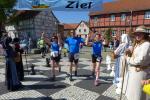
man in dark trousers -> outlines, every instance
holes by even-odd
[[[77,76],[77,72],[79,57],[79,49],[81,44],[84,43],[83,39],[81,37],[77,37],[74,32],[71,32],[71,34],[72,36],[67,38],[65,41],[65,43],[67,43],[69,47],[69,54],[70,68],[70,81],[72,81],[72,73],[73,61],[75,64],[75,76]]]

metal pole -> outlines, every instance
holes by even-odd
[[[124,83],[124,79],[126,66],[126,60],[125,62],[123,72],[123,77],[121,89],[120,100],[122,100],[123,91],[124,85],[123,87]]]
[[[132,19],[133,13],[131,9],[130,14],[131,12],[130,19],[130,31],[132,31]]]
[[[25,50],[25,56],[26,63],[28,74],[29,76],[29,71],[27,61],[28,63],[27,59],[27,55],[26,54],[27,54]]]

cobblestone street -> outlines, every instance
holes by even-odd
[[[61,60],[60,64],[62,68],[60,73],[57,73],[56,81],[54,82],[51,81],[51,67],[46,67],[45,64],[46,66],[45,58],[37,57],[37,54],[36,56],[28,57],[28,64],[33,63],[35,66],[36,75],[28,75],[26,66],[26,62],[23,55],[23,60],[25,71],[25,80],[21,83],[25,86],[23,88],[17,91],[13,92],[11,92],[7,91],[4,83],[5,77],[5,68],[4,63],[0,63],[0,99],[6,100],[11,99],[20,100],[54,100],[104,100],[114,100],[119,99],[119,95],[115,95],[115,88],[116,88],[112,83],[113,78],[109,76],[110,71],[106,70],[105,60],[102,62],[100,76],[100,85],[96,87],[95,85],[94,87],[94,79],[91,75],[91,60],[87,57],[83,57],[83,55],[87,55],[86,50],[87,49],[83,49],[81,52],[81,56],[79,64],[78,72],[78,76],[77,77],[73,76],[74,81],[70,82],[68,76],[69,69],[68,62],[68,58],[64,56]],[[125,99],[126,98],[122,99],[125,100]]]

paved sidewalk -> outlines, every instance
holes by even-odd
[[[114,100],[118,99],[119,96],[115,94],[115,87],[112,83],[112,77],[109,77],[109,73],[106,69],[104,62],[103,63],[101,67],[101,73],[100,79],[101,83],[98,87],[94,86],[94,79],[90,76],[91,74],[91,70],[90,72],[91,66],[91,62],[89,59],[85,58],[81,58],[79,63],[80,63],[78,71],[78,75],[77,77],[73,77],[74,81],[72,82],[69,81],[68,75],[67,73],[69,72],[68,59],[66,58],[61,59],[61,63],[62,69],[60,73],[57,73],[57,77],[55,82],[51,82],[51,68],[45,66],[45,59],[43,59],[39,57],[35,57],[33,58],[28,59],[28,63],[31,63],[35,65],[36,75],[28,75],[26,71],[25,74],[25,80],[22,82],[24,86],[24,88],[20,90],[13,92],[8,92],[4,84],[4,73],[5,75],[4,63],[0,63],[0,73],[0,100],[16,99],[19,100],[21,99],[26,100],[53,100],[51,99],[58,100]],[[24,61],[23,59],[24,63],[25,65],[25,59]],[[126,98],[122,99],[125,100],[125,99]]]

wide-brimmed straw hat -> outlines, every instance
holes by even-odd
[[[144,26],[141,26],[137,27],[134,33],[134,34],[137,33],[141,33],[150,34],[146,31],[146,27]]]

